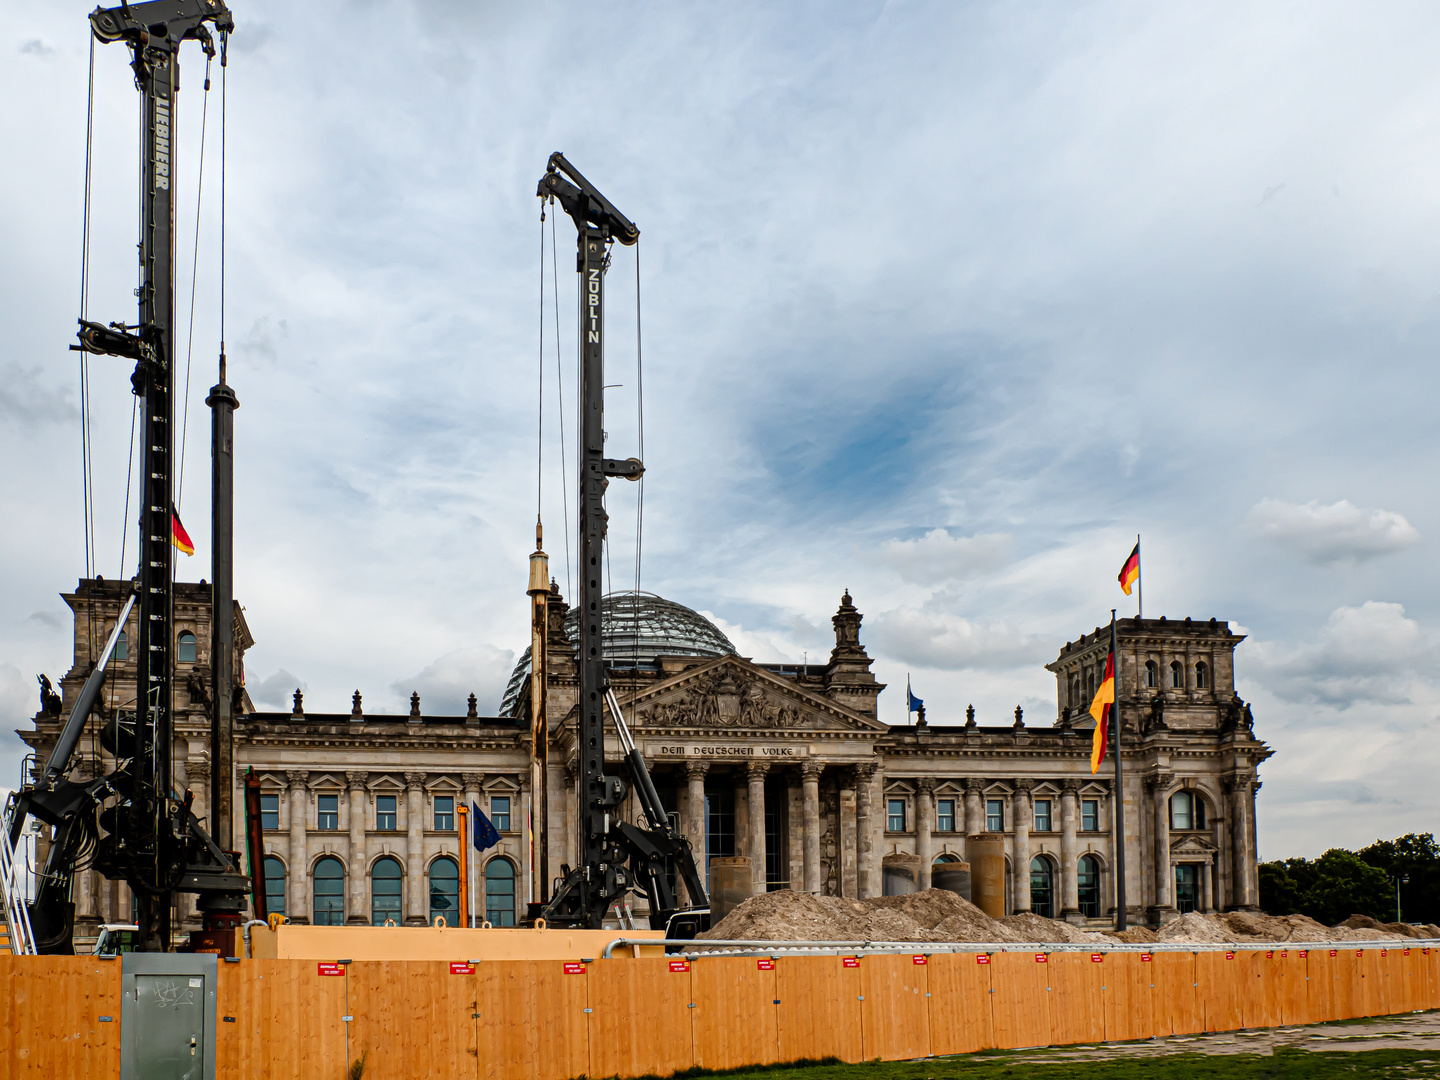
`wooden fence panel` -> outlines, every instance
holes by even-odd
[[[936,1055],[967,1053],[996,1046],[991,1016],[990,963],[977,963],[977,954],[934,954],[929,957],[928,974],[930,991],[929,1010],[931,1052]]]
[[[476,976],[472,971],[457,974],[457,968],[444,961],[357,961],[348,965],[349,1014],[355,1017],[350,1025],[351,1061],[368,1052],[365,1074],[367,1080],[412,1080],[477,1076],[478,1050],[475,1014],[478,1010]]]
[[[1247,1028],[1275,1027],[1282,1023],[1280,959],[1280,949],[1248,950],[1237,954],[1236,959],[1232,964],[1236,978],[1236,995],[1240,1008],[1243,1026]]]
[[[1308,949],[1306,958],[1307,980],[1307,1009],[1310,1023],[1328,1022],[1337,1018],[1335,1000],[1333,962],[1330,955],[1331,950],[1323,943],[1318,947]]]
[[[1194,957],[1198,996],[1204,1007],[1204,1031],[1228,1031],[1238,1029],[1244,1025],[1239,987],[1243,985],[1243,964],[1240,958],[1243,954],[1233,951],[1218,952],[1195,952]]]
[[[262,1039],[262,1023],[261,980],[251,961],[230,964],[220,958],[217,969],[216,1004],[216,1076],[244,1080],[261,1080],[266,1052]]]
[[[248,960],[241,964],[259,982],[260,1074],[266,1080],[308,1080],[322,1076],[344,1076],[347,1058],[346,992],[348,975],[319,975],[319,962],[288,960]]]
[[[783,1061],[810,1060],[834,1056],[848,1062],[863,1061],[861,1030],[862,987],[860,966],[864,961],[854,960],[854,966],[846,966],[846,958],[838,956],[782,957],[776,961],[777,997],[778,1058]]]
[[[1166,952],[1152,953],[1150,982],[1154,984],[1153,1012],[1156,1036],[1191,1034],[1203,1031],[1205,1024],[1204,1004],[1196,985],[1197,979],[1194,952]]]
[[[117,960],[100,960],[91,956],[0,956],[0,1077],[118,1077],[120,1061],[121,963]],[[110,1016],[112,1021],[100,1022],[100,1016]]]
[[[1391,1013],[1389,988],[1392,950],[1384,949],[1365,949],[1361,958],[1362,982],[1362,1015],[1369,1016],[1387,1015]]]
[[[1280,1024],[1295,1025],[1311,1023],[1310,1002],[1308,978],[1308,949],[1285,948],[1277,952],[1279,986]]]
[[[751,957],[698,957],[691,963],[691,993],[696,1006],[691,1015],[695,1066],[710,1069],[728,1069],[743,1066],[769,1064],[779,1060],[777,1021],[778,996],[774,961]]]
[[[1440,949],[1425,947],[1420,950],[1422,958],[1420,964],[1422,975],[1420,989],[1422,1008],[1429,1009],[1440,1008]]]
[[[590,1061],[588,1075],[602,1077],[654,1074],[663,1075],[694,1066],[691,1012],[691,979],[688,963],[663,957],[601,960],[588,965],[589,1035]]]
[[[584,976],[571,976],[572,983],[579,983],[579,1023],[562,1008],[559,1015],[551,1016],[541,1011],[539,990],[541,969],[562,966],[554,961],[503,960],[476,963],[473,984],[475,1027],[476,1075],[482,1080],[525,1080],[539,1073],[538,1055],[552,1040],[551,1025],[583,1044],[585,1052],[579,1056],[580,1072],[588,1065],[588,1045],[586,1041]],[[536,1023],[544,1016],[544,1032]]]
[[[525,1017],[517,1019],[529,1022],[529,1039],[534,1055],[534,1077],[538,1080],[567,1080],[590,1072],[589,1037],[589,989],[588,974],[567,973],[567,965],[561,961],[523,961],[530,969],[535,991],[535,1017],[543,1017],[543,1026]],[[511,1011],[506,1011],[507,1022],[518,1022]],[[480,1029],[483,1036],[486,1018],[482,1011]],[[488,962],[484,967],[496,966]]]
[[[1415,1009],[1427,1010],[1437,1007],[1433,965],[1437,954],[1427,947],[1411,948],[1411,985]]]
[[[1358,950],[1340,947],[1329,951],[1332,993],[1332,1019],[1348,1019],[1363,1015],[1364,990],[1361,975],[1362,960]]]
[[[1105,1037],[1105,1009],[1103,999],[1104,963],[1092,962],[1092,953],[1054,952],[1049,955],[1047,963],[1034,965],[1047,975],[1045,987],[1050,1021],[1050,1043],[1060,1045],[1103,1041]],[[1093,954],[1104,958],[1102,953]]]
[[[1003,1048],[1014,1048],[1049,1045],[1052,1041],[1048,999],[1053,995],[1046,992],[1048,963],[1037,962],[1037,956],[1047,955],[1043,953],[1003,952],[991,956],[992,1014],[996,1046]]]
[[[863,1000],[861,1012],[862,1051],[865,1059],[901,1060],[925,1056],[930,1053],[928,1015],[928,957],[917,954],[875,954],[864,956],[860,965]]]
[[[1130,1041],[1150,1038],[1156,1034],[1154,971],[1154,959],[1142,960],[1142,954],[1133,952],[1112,952],[1103,954],[1103,964],[1092,965],[1103,973],[1101,997],[1103,1003],[1104,1039],[1108,1041]]]

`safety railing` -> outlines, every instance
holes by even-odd
[[[37,951],[25,895],[19,879],[14,850],[10,837],[17,796],[12,792],[7,798],[4,811],[0,818],[0,904],[3,908],[10,950],[13,955],[34,955]]]

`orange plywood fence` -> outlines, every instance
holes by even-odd
[[[1394,1011],[1391,1005],[1391,980],[1392,958],[1397,955],[1393,949],[1365,950],[1362,959],[1362,1015],[1370,1016],[1387,1015]]]
[[[1054,952],[1048,955],[1047,963],[1034,965],[1046,975],[1045,990],[1049,1015],[1049,1043],[1068,1044],[1102,1041],[1105,1037],[1105,1013],[1102,988],[1105,974],[1103,953]]]
[[[929,1016],[931,1052],[936,1055],[967,1053],[996,1046],[991,1016],[990,987],[990,957],[985,954],[937,954],[931,954],[927,967],[930,991]]]
[[[1242,989],[1245,985],[1243,954],[1233,949],[1220,952],[1195,952],[1194,959],[1198,997],[1203,1005],[1204,1031],[1223,1031],[1236,1030],[1243,1026]]]
[[[578,1064],[574,1076],[588,1068],[588,1048],[584,1010],[587,996],[584,976],[572,976],[572,984],[578,985],[579,1007],[559,1008],[553,1016],[542,1011],[540,990],[544,970],[561,968],[561,962],[519,960],[481,961],[474,965],[474,974],[469,977],[473,985],[476,1070],[479,1080],[525,1080],[539,1074],[538,1055],[553,1042],[556,1028],[584,1049],[581,1054],[567,1059],[566,1064]]]
[[[862,1052],[866,1059],[900,1060],[925,1056],[930,1053],[928,956],[922,953],[908,954],[875,954],[864,956],[860,966],[862,989]]]
[[[752,957],[700,957],[691,961],[691,990],[695,1006],[691,1018],[695,1066],[710,1069],[728,1069],[748,1065],[762,1065],[779,1061],[777,980],[774,959]]]
[[[506,962],[514,965],[525,964],[530,970],[535,989],[535,1016],[544,1018],[543,1024],[531,1024],[531,1044],[534,1056],[534,1077],[538,1080],[563,1080],[589,1072],[589,983],[588,972],[578,971],[574,963],[546,961]],[[525,1022],[527,1018],[516,1018],[508,1008],[504,1014],[508,1023]],[[485,1018],[482,1014],[480,1029],[483,1037]]]
[[[1322,943],[1319,947],[1306,949],[1307,999],[1307,1013],[1310,1024],[1336,1019],[1333,964],[1328,946]]]
[[[1309,992],[1308,949],[1288,947],[1277,952],[1280,980],[1279,985],[1280,1023],[1287,1025],[1311,1023],[1311,1001]]]
[[[1359,950],[1340,947],[1328,951],[1331,975],[1332,997],[1332,1019],[1346,1019],[1362,1016],[1364,993],[1362,984],[1361,955]]]
[[[1034,953],[1004,952],[991,956],[992,1016],[996,1045],[1002,1048],[1013,1048],[1049,1045],[1052,1041],[1049,1009],[1048,954],[1041,952]]]
[[[1440,1007],[1440,1000],[1437,1000],[1436,963],[1440,958],[1440,953],[1428,947],[1411,948],[1412,987],[1416,1002],[1415,1009],[1431,1009]]]
[[[477,1076],[477,964],[428,961],[357,961],[348,966],[349,1015],[354,1017],[350,1030],[352,1059],[368,1051],[365,1076],[374,1080],[417,1080]]]
[[[1426,1008],[1424,990],[1424,975],[1420,962],[1423,958],[1419,948],[1405,947],[1397,951],[1400,957],[1397,977],[1400,982],[1400,996],[1398,1000],[1392,1000],[1392,1006],[1398,1011],[1414,1011]]]
[[[1103,1003],[1104,1039],[1111,1041],[1129,1041],[1149,1038],[1157,1034],[1156,999],[1153,975],[1154,969],[1153,954],[1129,952],[1102,953],[1103,963],[1091,965],[1102,973],[1101,998]]]
[[[120,1060],[121,962],[76,956],[0,956],[0,1077],[118,1077]]]
[[[1236,989],[1244,1028],[1250,1028],[1278,1026],[1282,1022],[1281,991],[1281,949],[1256,949],[1238,953],[1233,964],[1237,978]]]
[[[586,964],[589,996],[588,1033],[590,1060],[588,1075],[604,1077],[670,1073],[694,1066],[691,1014],[691,975],[688,962],[666,957],[601,960]]]
[[[346,966],[310,961],[284,960],[249,960],[239,965],[259,983],[258,1025],[260,1073],[267,1080],[309,1080],[315,1076],[344,1075],[347,1055],[347,981]],[[339,971],[332,976],[321,971]]]
[[[831,956],[782,957],[776,960],[776,976],[778,1059],[784,1061],[837,1057],[850,1062],[863,1061],[861,1030],[861,960],[853,957]]]
[[[1144,966],[1150,968],[1150,982],[1154,984],[1153,995],[1153,1013],[1155,1034],[1159,1036],[1196,1033],[1204,1030],[1204,1004],[1196,985],[1197,979],[1194,952],[1153,952],[1151,962]]]
[[[216,1075],[221,1077],[258,1078],[264,1076],[263,1065],[267,1052],[263,1042],[261,991],[263,981],[247,962],[231,963],[221,958],[218,962],[216,990]]]

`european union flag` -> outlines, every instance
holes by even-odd
[[[907,712],[915,712],[923,708],[924,704],[923,700],[914,695],[909,686],[907,681]]]
[[[475,849],[482,852],[495,845],[500,841],[500,835],[493,825],[476,804],[472,800],[473,822],[473,842]]]

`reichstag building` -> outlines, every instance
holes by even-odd
[[[1255,807],[1257,768],[1272,752],[1253,735],[1250,710],[1234,693],[1233,652],[1242,639],[1225,622],[1129,618],[1120,622],[1117,707],[1124,726],[1125,788],[1117,793],[1109,767],[1091,776],[1089,702],[1104,671],[1109,628],[1098,628],[1064,644],[1047,668],[1057,679],[1056,713],[1038,723],[1018,710],[1000,726],[980,723],[963,702],[933,702],[926,725],[891,727],[876,719],[880,692],[862,638],[862,615],[846,592],[832,616],[835,644],[827,662],[797,665],[740,657],[721,630],[693,610],[649,593],[613,593],[603,609],[607,656],[616,693],[666,803],[705,864],[713,857],[748,856],[753,890],[794,889],[860,898],[929,886],[934,866],[965,859],[967,835],[1003,834],[1007,852],[1007,906],[1098,928],[1114,921],[1114,798],[1124,798],[1129,920],[1154,925],[1184,912],[1254,908],[1257,902]],[[358,691],[346,711],[313,711],[297,690],[290,711],[259,711],[246,695],[236,726],[236,807],[243,773],[252,766],[261,778],[268,905],[296,922],[417,925],[457,917],[456,806],[478,804],[500,832],[500,842],[475,858],[476,919],[512,926],[530,894],[530,655],[525,650],[496,715],[482,715],[472,694],[467,715],[433,715],[413,695],[409,714],[369,714]],[[550,880],[576,859],[576,621],[552,583],[547,641]],[[177,584],[176,777],[192,790],[202,820],[208,807],[209,587]],[[71,702],[119,613],[122,585],[88,578],[64,598],[76,614],[73,665],[59,686]],[[77,933],[129,918],[129,891],[90,872],[76,877]],[[133,709],[134,662],[120,654],[105,708]],[[60,714],[41,712],[21,735],[43,760],[58,733]],[[80,770],[104,772],[109,766],[93,730],[84,744]],[[237,603],[237,660],[254,643]],[[644,899],[637,896],[634,917],[644,926]],[[607,750],[621,769],[619,743]]]

